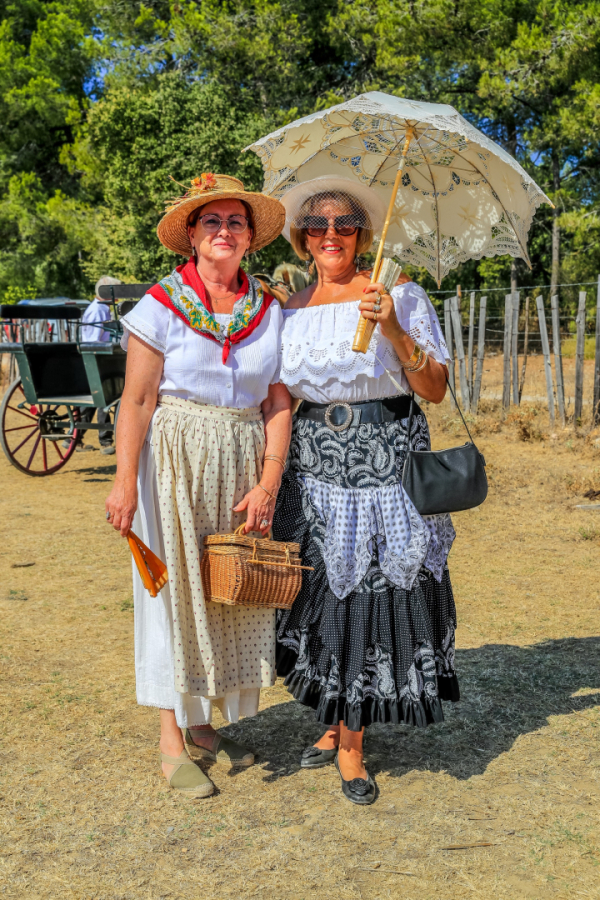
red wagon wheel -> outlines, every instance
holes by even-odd
[[[71,426],[67,406],[58,404],[29,404],[26,400],[20,379],[16,379],[4,395],[0,409],[0,443],[9,462],[23,473],[33,476],[44,476],[52,474],[64,466],[74,452],[78,435],[77,429],[70,432]],[[44,434],[64,434],[64,438],[52,440],[43,437]],[[79,409],[72,409],[75,421],[79,420]],[[69,440],[69,448],[62,447],[63,440]]]

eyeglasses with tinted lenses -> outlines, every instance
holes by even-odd
[[[198,218],[203,228],[208,234],[215,234],[225,225],[230,232],[234,234],[242,234],[248,227],[249,223],[249,219],[242,215],[236,215],[232,216],[227,219],[222,219],[215,214],[206,214]]]
[[[303,227],[311,237],[319,237],[324,236],[331,224],[338,236],[350,236],[356,233],[361,224],[357,224],[356,216],[350,214],[335,217],[335,219],[331,220],[324,216],[305,216]]]

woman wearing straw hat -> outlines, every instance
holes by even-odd
[[[382,284],[369,285],[369,273],[360,270],[358,256],[369,249],[374,234],[384,221],[385,209],[371,189],[346,178],[321,177],[293,187],[281,198],[287,212],[284,233],[302,260],[314,259],[318,281],[292,297],[284,309],[281,380],[301,402],[293,429],[289,458],[274,519],[274,538],[299,542],[304,563],[315,568],[303,573],[303,586],[291,610],[278,614],[277,670],[296,699],[316,710],[317,720],[328,728],[321,739],[302,753],[301,767],[316,768],[335,761],[341,774],[343,794],[360,805],[373,803],[377,790],[363,763],[363,728],[375,722],[405,723],[422,726],[443,720],[441,701],[459,699],[454,664],[455,609],[446,561],[455,534],[448,516],[421,517],[402,488],[402,466],[408,444],[409,390],[437,404],[445,397],[445,364],[448,356],[438,319],[424,291],[410,281],[394,288],[390,297]],[[359,314],[379,323],[366,355],[351,350]],[[412,449],[429,448],[426,418],[417,405],[409,437]]]
[[[231,531],[246,519],[246,530],[269,531],[288,447],[291,423],[290,398],[286,387],[277,384],[282,318],[281,306],[239,267],[243,256],[270,243],[281,232],[285,213],[279,201],[246,190],[237,178],[203,173],[166,211],[158,227],[158,237],[167,248],[190,258],[151,289],[122,321],[128,358],[126,381],[118,418],[117,471],[114,487],[106,502],[107,520],[124,536],[131,527],[167,565],[170,580],[155,599],[148,596],[134,566],[135,646],[137,699],[139,704],[160,708],[162,767],[170,786],[191,797],[208,797],[215,785],[193,760],[202,759],[232,767],[246,767],[254,762],[251,752],[215,731],[210,724],[213,703],[230,722],[257,712],[260,688],[274,684],[275,610],[228,606],[204,600],[200,575],[200,551],[203,535]]]

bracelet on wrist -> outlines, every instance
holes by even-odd
[[[271,460],[278,462],[285,471],[286,464],[282,457],[276,454],[271,454],[264,457],[264,461]]]
[[[422,351],[422,359],[420,359],[415,366],[411,367],[405,367],[405,371],[412,373],[417,373],[423,370],[427,364],[429,358],[428,354],[424,351]]]
[[[407,371],[413,371],[413,369],[421,364],[423,358],[424,352],[420,346],[415,343],[415,348],[412,355],[408,361],[404,361],[400,360],[401,366]]]
[[[259,482],[257,485],[260,488],[272,499],[275,501],[277,499],[276,495],[271,492],[266,488]]]

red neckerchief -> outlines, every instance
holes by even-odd
[[[170,278],[164,279],[164,285],[160,281],[148,291],[156,300],[168,308],[197,333],[224,346],[222,360],[226,364],[232,344],[239,342],[251,334],[260,323],[274,298],[259,287],[262,297],[260,307],[255,310],[249,322],[239,329],[227,334],[225,340],[220,340],[211,332],[216,324],[212,307],[204,285],[197,271],[195,261],[192,256],[187,263],[178,266]],[[176,272],[182,282],[193,291],[195,307],[190,314],[183,305],[174,302],[167,289]],[[247,295],[251,289],[246,273],[240,267],[239,272],[241,286],[234,303]],[[202,315],[203,310],[207,315]]]

